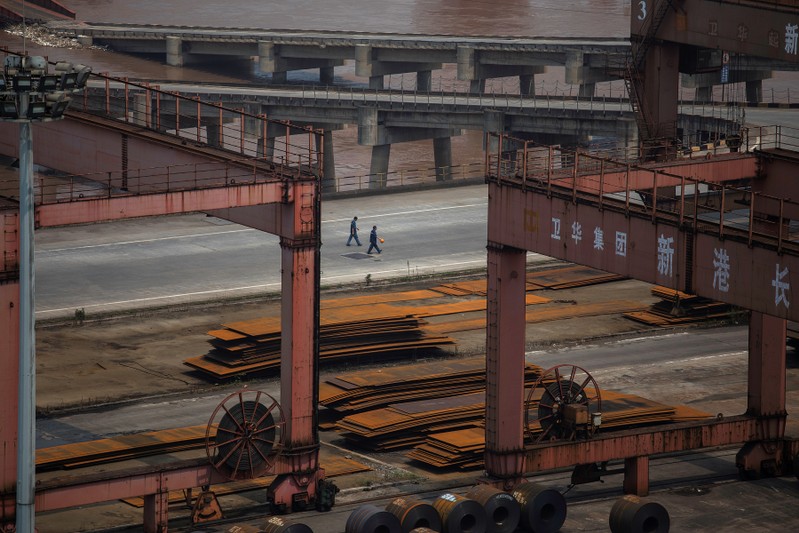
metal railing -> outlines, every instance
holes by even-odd
[[[795,242],[793,233],[797,228],[792,223],[799,214],[799,202],[753,191],[747,187],[708,182],[627,161],[621,161],[584,152],[543,145],[499,134],[489,134],[487,141],[498,147],[496,151],[485,154],[487,180],[540,192],[549,196],[592,202],[601,208],[618,210],[632,216],[639,216],[681,225],[689,224],[697,231],[745,241],[751,246],[754,242],[772,247],[780,253],[799,255],[799,242]],[[782,126],[744,128],[740,136],[740,145],[734,148],[740,157],[751,157],[751,152],[780,149],[799,153],[799,130]],[[764,212],[774,216],[765,221],[757,215]],[[635,172],[637,178],[634,188],[630,182],[631,172]]]

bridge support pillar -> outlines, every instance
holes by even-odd
[[[763,101],[763,84],[762,80],[751,80],[745,82],[746,99],[747,103],[752,104],[757,104]]]
[[[596,83],[583,83],[579,85],[578,94],[579,98],[592,98],[595,93],[595,89]]]
[[[376,76],[369,76],[369,89],[380,90],[384,89],[384,76],[380,75]]]
[[[166,57],[167,65],[181,67],[184,65],[184,60],[182,48],[182,38],[175,36],[166,36]]]
[[[369,186],[370,189],[378,189],[385,188],[387,184],[387,178],[391,145],[389,144],[375,145],[372,148],[370,169]]]
[[[436,177],[436,181],[446,181],[452,179],[452,162],[451,137],[433,138],[434,154],[434,161]]]
[[[713,86],[703,86],[696,88],[695,99],[696,103],[710,103],[712,100],[713,90]]]
[[[319,74],[320,83],[324,85],[334,85],[334,67],[321,67],[320,70],[320,76]]]
[[[221,148],[223,143],[222,142],[221,133],[222,135],[222,129],[218,123],[205,122],[206,136],[206,141],[208,145],[214,147]]]
[[[470,86],[469,90],[470,94],[480,94],[485,92],[485,85],[486,79],[472,79],[470,82]]]
[[[287,71],[281,71],[279,72],[272,72],[272,83],[279,85],[285,85],[287,82]]]
[[[323,129],[323,136],[316,135],[317,151],[322,150],[323,158],[322,160],[323,170],[322,191],[336,191],[336,178],[335,163],[333,143],[333,129]],[[321,146],[320,145],[320,138],[324,139]]]
[[[519,76],[520,84],[520,94],[523,96],[535,96],[535,75],[531,74],[524,74]]]
[[[417,80],[416,87],[417,91],[424,92],[430,92],[432,89],[432,71],[428,70],[424,71],[417,71]]]
[[[133,124],[141,126],[150,127],[151,124],[150,117],[149,94],[145,93],[141,93],[133,95],[133,104],[130,112],[131,116],[130,119]]]

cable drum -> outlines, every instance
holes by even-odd
[[[272,516],[267,519],[264,524],[262,529],[263,533],[313,533],[313,530],[308,526],[302,523],[297,523],[286,519],[280,516]]]
[[[520,520],[521,508],[519,504],[510,494],[489,485],[482,484],[474,487],[467,492],[466,496],[476,501],[483,506],[487,516],[487,533],[511,533],[516,530]]]
[[[444,533],[485,533],[486,529],[487,519],[486,513],[482,506],[474,500],[461,496],[449,493],[440,496],[434,501],[433,506],[441,517]]]
[[[565,521],[567,511],[565,497],[556,490],[546,488],[532,482],[525,482],[516,486],[511,493],[521,508],[520,524],[526,529],[535,533],[554,533],[559,531]]]
[[[389,512],[371,504],[364,504],[359,507],[349,515],[345,527],[345,533],[402,533],[402,529],[398,518]]]
[[[609,518],[609,525],[612,533],[668,533],[670,526],[670,520],[668,512],[661,504],[640,498],[633,495],[626,495],[616,501],[611,510]]]
[[[395,499],[386,506],[386,511],[390,512],[399,519],[403,533],[408,533],[413,530],[421,528],[427,528],[434,531],[440,531],[442,527],[441,519],[435,508],[431,505],[420,500],[408,498],[400,497]]]

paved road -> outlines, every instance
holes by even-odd
[[[203,215],[192,215],[126,221],[119,223],[42,230],[36,234],[36,307],[38,320],[73,314],[75,309],[84,308],[87,314],[117,309],[170,304],[265,292],[278,292],[280,288],[280,250],[277,237]],[[322,286],[329,286],[362,282],[369,276],[373,280],[484,268],[486,259],[486,187],[479,185],[430,191],[324,201],[322,231]],[[374,224],[386,241],[381,255],[366,255],[369,231]],[[345,247],[352,216],[359,216],[362,247]]]

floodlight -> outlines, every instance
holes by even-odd
[[[17,108],[16,100],[4,100],[0,101],[0,117],[7,118],[15,119],[19,118]]]
[[[55,118],[60,118],[66,110],[71,100],[71,99],[67,97],[65,92],[60,91],[52,93],[46,95],[45,98],[48,116]]]
[[[51,75],[47,75],[40,78],[39,91],[53,91],[57,89],[60,80],[60,76]]]
[[[42,118],[46,113],[47,107],[45,101],[33,101],[29,103],[28,110],[28,118],[33,119]]]
[[[24,63],[24,68],[30,71],[31,74],[36,75],[44,75],[47,70],[47,62],[44,57],[40,56],[30,56],[25,58]]]
[[[60,84],[58,88],[62,90],[71,90],[75,89],[77,78],[77,73],[73,72],[68,72],[61,75]]]
[[[22,67],[22,57],[14,55],[7,55],[4,62],[5,69],[18,69]]]
[[[24,74],[26,75],[18,75],[14,76],[13,81],[13,87],[16,92],[26,92],[32,90],[32,80],[30,75]]]
[[[77,89],[81,89],[85,87],[86,84],[91,73],[91,67],[79,64],[74,67],[74,70],[77,74],[76,85]]]

